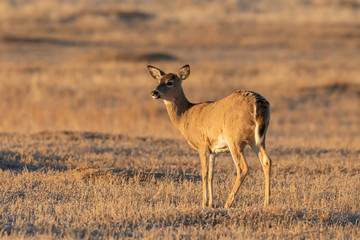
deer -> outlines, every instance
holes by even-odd
[[[185,65],[180,68],[177,74],[173,73],[166,73],[158,68],[148,65],[147,67],[151,75],[158,83],[157,87],[151,92],[152,98],[163,100],[165,104],[169,117],[173,124],[180,132],[185,140],[199,155],[201,166],[201,176],[203,192],[202,197],[202,208],[214,208],[213,195],[213,179],[215,158],[215,154],[229,152],[235,164],[237,175],[232,189],[226,201],[224,208],[226,209],[230,208],[249,170],[244,154],[244,147],[249,146],[259,159],[265,176],[265,191],[264,206],[269,205],[270,189],[271,160],[265,149],[265,139],[270,120],[271,110],[269,102],[261,95],[253,91],[239,90],[220,100],[197,103],[193,103],[189,102],[184,93],[182,86],[182,82],[188,78],[190,74],[190,65]]]

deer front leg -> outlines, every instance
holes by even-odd
[[[208,160],[207,162],[208,154],[208,150],[204,149],[200,149],[202,150],[199,150],[199,155],[201,164],[202,178],[203,194],[202,207],[205,208],[208,206]]]
[[[209,199],[208,205],[211,209],[213,206],[213,180],[214,166],[215,156],[212,152],[212,154],[210,154],[209,159],[208,176],[208,180],[207,178],[208,183],[208,187]]]

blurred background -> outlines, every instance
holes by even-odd
[[[159,0],[77,0],[1,0],[0,8],[0,132],[34,133],[46,131],[90,131],[142,136],[182,138],[169,120],[163,103],[152,99],[149,94],[156,84],[147,71],[146,64],[152,64],[167,72],[176,72],[183,64],[191,64],[191,75],[183,84],[188,99],[193,102],[219,99],[239,89],[253,90],[265,96],[272,105],[272,117],[268,137],[270,144],[301,145],[358,148],[360,127],[360,0],[277,0],[229,0],[225,1],[205,0],[192,1],[182,0],[169,1]]]

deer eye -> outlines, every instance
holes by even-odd
[[[174,81],[169,81],[165,84],[169,87],[172,87],[174,83],[172,82]]]

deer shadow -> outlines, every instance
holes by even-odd
[[[201,181],[201,175],[197,171],[189,169],[187,170],[181,170],[177,169],[175,170],[153,169],[131,169],[121,168],[101,169],[86,168],[82,168],[73,170],[82,174],[82,179],[88,182],[92,182],[98,179],[103,179],[112,176],[124,182],[129,182],[133,181],[140,182],[152,182],[156,183],[164,181],[170,181],[179,182],[186,181],[197,182]]]

